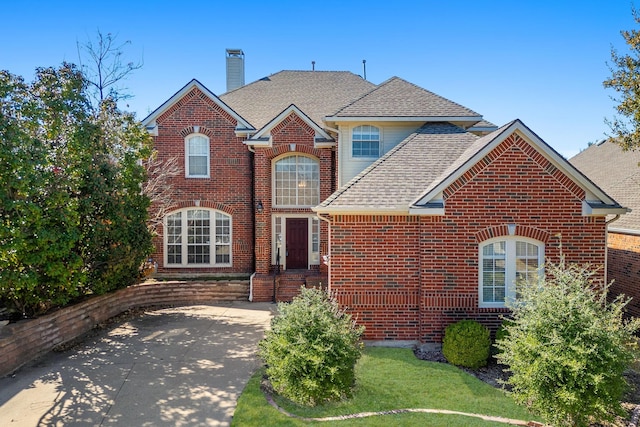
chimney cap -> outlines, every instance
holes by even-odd
[[[228,48],[227,47],[226,52],[229,56],[243,56],[244,54],[245,53],[241,50],[243,49],[232,49]]]

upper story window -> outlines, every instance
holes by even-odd
[[[185,140],[185,173],[186,177],[201,178],[210,178],[210,157],[209,138],[200,134],[191,134]]]
[[[544,256],[544,245],[538,241],[522,237],[500,238],[492,239],[481,244],[479,254],[479,307],[506,307],[506,302],[515,300],[517,291],[516,287],[519,282],[537,282],[542,274],[542,268]]]
[[[380,157],[381,148],[380,139],[380,131],[377,127],[369,125],[363,125],[354,128],[352,132],[352,157],[357,158],[376,158]]]
[[[299,155],[292,155],[276,161],[274,168],[274,178],[275,206],[282,207],[307,207],[316,206],[320,201],[319,192],[319,163],[317,159]]]
[[[165,216],[165,231],[164,235],[165,251],[165,265],[172,266],[206,267],[215,266],[231,266],[231,217],[225,213],[209,209],[195,208],[188,208]]]

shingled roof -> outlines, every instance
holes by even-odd
[[[514,132],[519,132],[560,171],[586,190],[595,200],[583,200],[583,215],[593,215],[626,213],[627,209],[619,204],[562,157],[519,120],[514,120],[485,136],[479,137],[451,123],[437,122],[427,123],[358,175],[313,210],[320,213],[337,213],[341,212],[358,213],[434,214],[442,214],[444,208],[443,201],[438,199],[442,191]]]
[[[234,90],[221,95],[220,99],[232,108],[253,125],[256,129],[260,129],[289,106],[293,104],[307,115],[319,126],[323,126],[323,117],[335,113],[338,109],[360,97],[374,88],[374,84],[353,73],[344,71],[281,71]]]
[[[407,210],[410,204],[471,146],[479,138],[457,126],[442,122],[427,123],[362,172],[321,204],[318,208],[345,209],[376,209],[382,211]]]
[[[376,117],[387,118],[391,117],[410,118],[443,118],[443,121],[452,121],[447,118],[465,118],[471,121],[479,122],[483,117],[474,111],[398,77],[393,77],[379,85],[352,103],[342,108],[326,120],[331,121],[339,118],[358,117]]]
[[[609,229],[613,231],[618,230],[640,232],[640,151],[623,151],[621,147],[612,140],[607,140],[601,143],[593,145],[571,158],[569,162],[582,172],[592,181],[620,203],[632,209],[630,213],[622,216],[610,225]]]

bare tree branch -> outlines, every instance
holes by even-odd
[[[95,42],[90,40],[83,44],[77,41],[77,45],[80,67],[89,85],[94,88],[93,95],[98,104],[108,97],[116,101],[132,98],[127,88],[120,84],[134,71],[143,67],[143,59],[138,62],[126,62],[123,58],[123,53],[126,46],[131,44],[130,40],[120,43],[116,42],[118,36],[111,33],[104,34],[98,29]]]

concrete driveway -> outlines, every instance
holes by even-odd
[[[155,310],[104,329],[71,349],[61,353],[52,352],[43,358],[21,369],[13,377],[0,378],[0,425],[9,427],[56,426],[228,426],[231,420],[237,400],[250,376],[260,364],[256,356],[257,345],[277,308],[274,304],[236,302],[211,306],[203,305]]]

